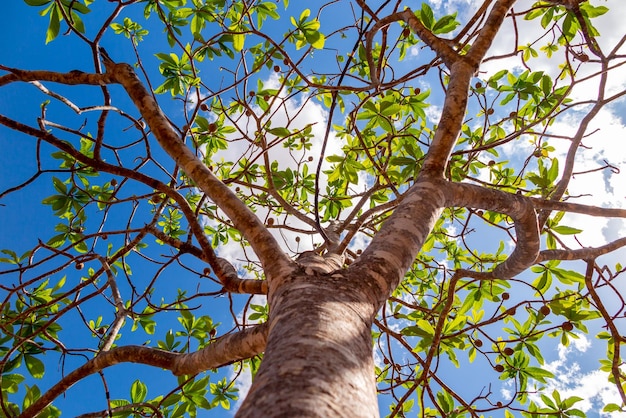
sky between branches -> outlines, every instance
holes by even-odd
[[[55,69],[61,71],[84,67],[79,54],[74,57],[66,50],[63,54],[53,48],[52,52],[42,49],[46,22],[20,0],[9,0],[0,19],[3,36],[0,37],[0,62],[11,67],[34,69]],[[554,386],[563,389],[570,396],[599,397],[608,402],[617,400],[604,383],[607,379],[596,371],[597,363],[589,362],[581,354],[604,348],[594,346],[590,338],[582,337],[573,346],[553,352],[548,366],[557,376]],[[622,101],[602,110],[591,126],[600,130],[584,142],[589,147],[577,159],[576,171],[581,173],[597,169],[605,161],[617,167],[626,167],[626,105]],[[582,195],[576,202],[612,207],[623,207],[626,194],[626,173],[611,173],[604,169],[595,173],[575,176],[569,190],[571,195]],[[24,250],[33,244],[32,239],[50,218],[40,215],[48,210],[39,204],[44,195],[20,196],[24,211],[20,215],[27,218],[28,222],[8,217],[1,219],[0,248],[20,246]],[[585,229],[577,238],[584,246],[599,246],[619,236],[626,236],[626,227],[622,220],[610,220],[567,214],[567,225]],[[620,28],[626,15],[626,2],[622,0],[597,1],[593,4],[603,4],[610,8],[612,12],[595,20],[602,36],[597,39],[602,45],[613,45],[616,39],[610,28]],[[17,163],[20,150],[13,146],[6,146],[0,156],[0,164],[11,167],[10,176],[0,179],[1,187],[21,181],[32,167],[20,167]],[[440,0],[433,3],[446,12],[458,10],[461,20],[471,13],[474,2],[467,0]],[[317,121],[320,131],[327,116],[320,105],[308,101],[306,111],[302,113],[302,126]],[[552,131],[564,136],[571,135],[578,122],[573,115],[570,120],[552,125]],[[504,30],[497,38],[492,51],[507,52],[511,42],[512,32]],[[0,99],[0,110],[21,105],[29,99],[18,94]],[[519,149],[519,142],[515,146],[505,150],[507,158],[514,159],[518,155],[527,154],[532,145],[528,143],[528,149]],[[619,89],[626,83],[626,68],[614,73],[611,82]],[[574,91],[574,98],[582,99],[597,90],[590,84]],[[485,77],[504,67],[500,60],[495,67],[486,62],[480,75]],[[540,56],[535,63],[542,60],[542,69],[554,75],[556,71],[553,62]],[[568,146],[565,140],[555,140],[550,143],[557,148],[556,155],[563,155]],[[607,256],[604,260],[608,265],[618,261],[626,254],[621,252]],[[235,247],[221,248],[220,255],[234,259]],[[601,407],[598,403],[584,406],[591,417]],[[518,58],[511,58],[509,69],[522,70]],[[238,150],[233,148],[222,154],[224,159],[235,158]],[[437,120],[438,108],[434,105],[428,112],[433,121]],[[297,111],[301,103],[295,100],[289,103],[290,111]],[[515,6],[521,10],[532,2],[522,0]],[[242,398],[246,390],[246,381],[240,380]],[[416,56],[425,52],[416,48],[411,52]],[[426,88],[433,80],[422,80]],[[315,133],[316,139],[323,136],[321,131]],[[508,388],[503,386],[500,390],[506,395]],[[63,42],[60,38],[58,48],[63,48]],[[411,57],[404,64],[411,65]],[[525,33],[521,25],[519,33]],[[287,158],[278,154],[276,158]],[[587,195],[591,189],[594,195]]]

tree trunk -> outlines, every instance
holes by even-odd
[[[279,288],[269,294],[270,326],[265,354],[249,393],[238,412],[238,417],[378,417],[378,409],[374,370],[371,328],[376,307],[363,282],[344,271],[337,271],[330,274],[305,272],[299,269],[297,273],[283,281]]]

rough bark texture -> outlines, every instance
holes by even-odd
[[[374,417],[378,415],[372,351],[371,327],[376,308],[370,297],[359,291],[359,278],[339,272],[329,274],[300,272],[287,279],[276,291],[269,294],[271,316],[268,342],[260,369],[253,382],[252,388],[236,416],[245,417]]]

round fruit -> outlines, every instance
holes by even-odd
[[[568,321],[564,322],[563,322],[562,326],[561,324],[563,330],[568,331],[568,332],[573,330],[574,327],[572,323]]]
[[[494,368],[497,372],[501,372],[500,373],[504,371],[504,366],[501,364],[497,364]]]
[[[473,343],[475,347],[482,347],[483,345],[483,344],[482,340],[478,339],[475,339]]]
[[[514,350],[512,348],[508,347],[506,347],[505,349],[504,347],[503,353],[508,356],[510,356],[514,354]]]
[[[545,305],[543,305],[539,310],[540,313],[545,316],[549,315],[551,312],[551,310],[549,306]]]

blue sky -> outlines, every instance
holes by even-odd
[[[75,69],[93,72],[93,65],[85,59],[88,51],[83,43],[76,41],[74,37],[60,35],[60,37],[44,48],[47,19],[38,15],[39,8],[28,7],[22,0],[12,0],[3,5],[3,12],[0,16],[0,63],[9,67],[28,69],[45,69],[65,72]],[[41,204],[43,198],[53,193],[49,174],[44,176],[28,187],[28,193],[14,193],[2,198],[0,209],[0,248],[10,248],[21,254],[36,244],[38,238],[46,239],[54,234],[54,227],[58,222],[48,207]],[[0,145],[5,151],[0,153],[0,164],[3,168],[0,177],[0,190],[26,181],[36,170],[35,148],[36,140],[3,128],[0,134]],[[131,383],[138,377],[151,383],[148,394],[150,398],[173,389],[177,385],[176,378],[171,373],[144,366],[126,364],[109,369],[105,373],[111,399],[128,398]],[[66,395],[58,398],[55,402],[67,417],[106,408],[103,383],[99,375],[94,375],[69,390]],[[0,113],[10,115],[31,124],[36,123],[40,103],[46,99],[33,87],[22,84],[3,88],[0,97]],[[44,390],[53,383],[61,370],[68,372],[84,362],[83,358],[70,356],[62,360],[48,354],[48,372],[42,381],[32,381]],[[155,336],[139,335],[130,339],[131,343],[141,344],[150,340],[156,346],[156,340],[162,338],[168,328],[181,329],[174,316],[170,316],[169,321],[159,322]],[[64,335],[70,344],[91,337],[84,333],[84,327],[75,327],[66,321],[60,321],[65,330]],[[97,92],[75,95],[76,89],[54,86],[55,91],[69,92],[78,105],[89,105],[98,100]],[[223,298],[212,298],[204,302],[215,308],[217,313],[214,317],[216,322],[228,321],[226,327],[232,326],[227,314],[221,318],[220,311],[228,313],[228,302]],[[110,53],[120,60],[133,60],[128,48],[117,48],[113,42],[110,46],[105,42]],[[174,295],[178,284],[185,288],[185,275],[179,272],[180,276],[160,291]],[[219,409],[211,411],[211,416],[231,416],[230,412]],[[45,168],[57,168],[58,161],[48,159],[43,162]],[[78,278],[78,272],[71,268],[66,271],[69,280]],[[95,14],[98,7],[112,7],[108,2],[97,2],[93,7]],[[198,279],[189,277],[189,287],[194,289]],[[61,117],[58,107],[50,110],[54,116]],[[110,320],[110,309],[103,313],[105,321]],[[219,376],[229,375],[230,371],[227,367]],[[129,325],[123,333],[129,334]],[[140,271],[140,264],[134,266]],[[86,312],[90,311],[87,304]],[[174,269],[170,274],[176,274]]]
[[[47,21],[37,14],[38,9],[26,6],[21,0],[11,0],[4,6],[0,21],[0,64],[16,68],[67,71],[75,69],[91,71],[93,66],[84,60],[88,54],[85,45],[70,37],[61,35],[47,47],[43,48]],[[28,193],[14,193],[2,199],[0,209],[0,248],[10,248],[19,253],[33,247],[37,237],[49,237],[56,222],[49,209],[41,204],[41,200],[51,193],[50,176],[45,176],[28,188]],[[36,166],[34,157],[35,142],[32,138],[2,129],[0,133],[0,168],[0,189],[22,182],[31,176]],[[112,399],[126,396],[133,378],[128,379],[128,375],[139,375],[152,383],[159,381],[159,385],[149,388],[149,396],[156,396],[161,386],[168,389],[175,386],[175,379],[171,374],[144,367],[124,365],[106,371],[108,387]],[[32,123],[40,110],[39,105],[43,99],[35,88],[22,85],[2,87],[0,99],[0,112]],[[580,344],[569,351],[559,350],[556,343],[546,347],[545,358],[556,370],[560,367],[572,372],[576,362],[582,369],[575,379],[583,379],[591,374],[597,365],[591,354],[603,350],[602,346]],[[65,411],[64,417],[86,411],[78,406],[77,398],[84,405],[98,409],[104,408],[102,383],[98,376],[92,376],[86,385],[70,390],[65,398],[60,398],[57,403]],[[102,43],[116,60],[133,62],[133,57],[127,43],[118,43],[122,38],[108,36]],[[229,328],[228,301],[224,298],[213,298],[208,304],[216,311],[222,310],[227,314],[215,318]],[[611,132],[623,133],[623,126],[615,114],[607,114],[603,126],[611,128]],[[169,97],[162,96],[161,100],[172,119],[180,122],[182,111],[174,106]],[[585,237],[587,245],[595,245],[604,238],[597,232],[608,225],[594,224],[592,233]],[[156,335],[151,338],[153,343],[163,335],[163,329],[179,326],[174,319],[169,323],[159,323]],[[143,45],[146,62],[155,64],[150,52],[159,51],[160,45]],[[612,205],[623,190],[619,188],[602,198]],[[88,104],[92,98],[97,98],[97,92],[90,92],[76,99],[81,104]],[[174,290],[186,276],[180,270],[174,286],[165,286],[164,293]],[[67,372],[83,360],[68,358],[65,367]],[[107,2],[96,2],[93,6],[95,18],[98,7],[111,7]],[[464,375],[454,375],[460,381],[472,378],[471,369]],[[612,228],[610,233],[619,234],[624,231],[623,224]],[[213,409],[210,416],[229,416],[229,412],[217,412]],[[624,159],[615,152],[609,156],[621,163]],[[135,342],[141,344],[149,337],[138,335]],[[71,92],[72,88],[58,87],[59,92]],[[56,371],[59,365],[52,361],[49,368]],[[195,278],[189,277],[189,287],[194,288]],[[45,378],[39,385],[44,387],[51,382]],[[493,381],[494,389],[507,389],[496,385],[501,382]],[[77,277],[78,272],[68,271],[68,276]],[[624,116],[618,106],[613,113]],[[77,333],[73,338],[84,338],[84,333]],[[385,401],[381,400],[381,410],[385,411]],[[622,183],[613,178],[613,186]],[[133,268],[137,271],[144,265],[139,264]],[[514,150],[510,150],[510,157],[515,158]],[[243,302],[239,302],[235,308],[240,309]],[[462,2],[450,2],[458,7]],[[52,168],[56,162],[47,161]],[[588,416],[595,416],[592,408]],[[226,369],[220,376],[231,372]],[[321,112],[313,116],[324,117]],[[450,368],[450,373],[455,373],[456,369]]]

